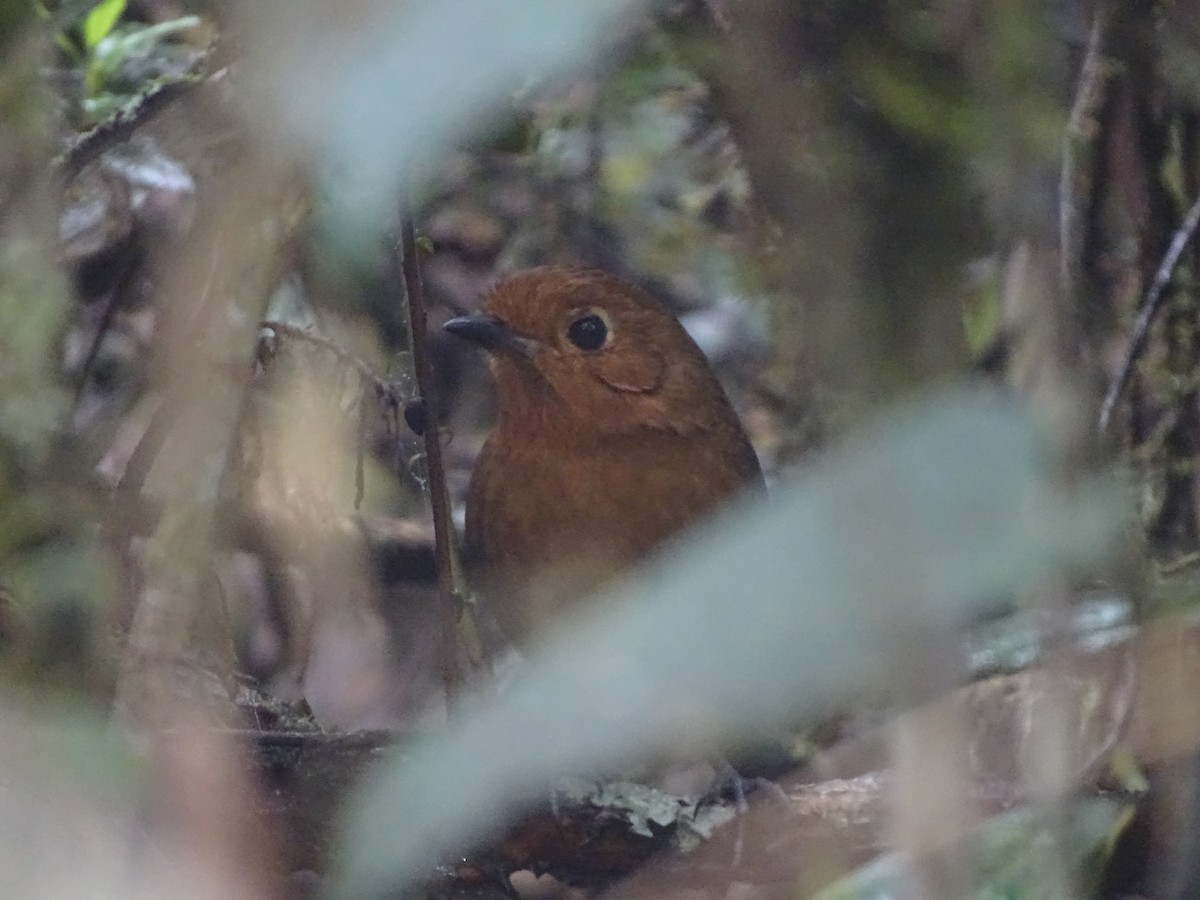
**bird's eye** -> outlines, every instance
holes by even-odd
[[[594,313],[590,313],[573,320],[567,330],[567,336],[571,343],[582,350],[589,351],[597,350],[603,347],[608,339],[609,331],[607,324],[601,316]]]

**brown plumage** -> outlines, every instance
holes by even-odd
[[[446,329],[487,349],[497,386],[498,418],[476,465],[467,495],[466,554],[482,573],[486,596],[508,636],[525,644],[552,615],[585,598],[607,578],[649,554],[677,531],[710,513],[744,489],[763,491],[763,478],[754,450],[704,355],[673,315],[645,291],[613,276],[590,269],[551,266],[526,270],[498,284],[486,299],[481,314],[448,321]]]

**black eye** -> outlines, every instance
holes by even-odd
[[[603,347],[608,337],[608,328],[604,320],[597,314],[587,314],[573,321],[568,328],[567,333],[568,338],[574,345],[583,350],[592,351]]]

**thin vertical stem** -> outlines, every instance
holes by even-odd
[[[1104,101],[1109,75],[1109,66],[1104,59],[1104,48],[1108,18],[1106,4],[1098,4],[1094,14],[1074,100],[1063,137],[1063,149],[1059,191],[1060,279],[1064,301],[1073,307],[1078,301],[1078,284],[1084,264],[1087,218],[1091,213],[1094,191],[1093,157],[1100,132],[1097,120]]]
[[[418,388],[426,410],[429,425],[424,431],[429,496],[434,530],[435,556],[442,652],[441,664],[448,704],[453,705],[459,696],[461,681],[457,660],[457,628],[462,599],[457,589],[454,559],[455,536],[451,515],[438,423],[439,406],[435,378],[427,344],[427,314],[413,214],[406,204],[401,210],[400,263],[406,292],[412,355]]]

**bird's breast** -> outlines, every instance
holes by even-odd
[[[489,601],[506,631],[518,642],[563,610],[575,606],[614,575],[653,552],[668,538],[708,513],[749,484],[762,483],[750,449],[750,465],[744,460],[747,448],[726,446],[717,436],[703,433],[687,436],[658,430],[560,446],[523,436],[514,440],[500,429],[491,436],[476,466],[467,500],[467,551],[482,565]]]

